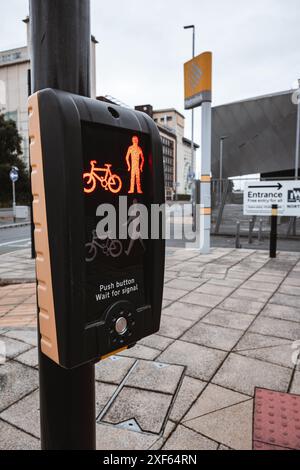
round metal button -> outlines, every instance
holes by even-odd
[[[126,333],[127,329],[127,321],[125,317],[121,317],[116,321],[115,328],[116,332],[120,335],[124,335]]]

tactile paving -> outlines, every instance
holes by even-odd
[[[271,450],[278,446],[277,450],[290,449],[300,450],[300,396],[296,395],[257,388],[255,395],[254,415],[253,436],[253,446],[255,450]]]

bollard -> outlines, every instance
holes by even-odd
[[[277,228],[278,210],[278,206],[276,205],[272,205],[271,227],[270,238],[270,258],[276,258],[277,250]]]
[[[235,245],[236,249],[241,249],[240,236],[240,221],[237,221],[236,226],[236,238]]]
[[[258,241],[260,244],[263,240],[263,221],[264,220],[260,219],[259,224],[258,239]]]
[[[252,235],[253,233],[253,227],[254,223],[253,219],[250,219],[249,222],[249,228],[248,243],[251,244],[253,243]]]

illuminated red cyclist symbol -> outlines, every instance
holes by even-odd
[[[96,168],[97,161],[93,160],[94,161],[90,161],[91,168],[91,172],[84,173],[83,177],[85,185],[84,190],[85,193],[91,193],[95,191],[98,180],[104,189],[113,193],[119,193],[122,187],[122,183],[121,179],[117,174],[113,174],[111,170],[112,164],[104,164],[104,168]],[[101,176],[98,174],[100,173],[104,174]]]

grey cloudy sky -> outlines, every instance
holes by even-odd
[[[211,49],[214,55],[213,94],[215,105],[263,94],[289,89],[300,75],[300,62],[298,49],[300,42],[300,7],[299,0],[253,0],[248,2],[237,0],[92,0],[92,32],[99,41],[97,53],[97,94],[109,94],[130,105],[150,103],[156,108],[175,107],[183,113],[183,63],[191,57],[191,31],[184,31],[182,27],[186,24],[196,24],[196,53]],[[28,0],[0,0],[1,10],[0,49],[6,49],[24,44],[26,38],[25,27],[21,20],[28,12]],[[189,128],[189,112],[187,123]]]

